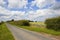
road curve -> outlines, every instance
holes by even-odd
[[[54,40],[48,37],[45,37],[35,32],[30,31],[20,28],[16,27],[6,23],[6,24],[8,28],[12,33],[15,39],[16,40]]]

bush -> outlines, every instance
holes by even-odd
[[[46,26],[46,28],[51,29],[58,31],[60,31],[60,17],[58,17],[56,18],[47,19],[45,22]]]
[[[14,21],[14,19],[10,20],[13,21]]]
[[[0,21],[0,26],[2,24]]]
[[[0,22],[0,26],[1,25],[5,22],[1,21],[3,22]]]
[[[13,22],[17,25],[24,26],[30,26],[30,24],[28,20],[19,20],[21,21],[17,21]]]

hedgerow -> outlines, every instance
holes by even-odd
[[[28,20],[22,20],[18,21],[14,21],[14,22],[16,25],[25,26],[30,26],[30,24]]]
[[[46,26],[46,28],[51,29],[58,31],[60,31],[60,17],[58,17],[56,18],[47,19],[45,22]]]

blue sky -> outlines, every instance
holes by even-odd
[[[25,19],[37,21],[43,21],[47,18],[55,17],[56,16],[60,16],[60,0],[0,0],[0,21],[5,21],[13,19],[18,20]]]

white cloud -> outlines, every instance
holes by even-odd
[[[42,8],[46,6],[47,5],[54,4],[55,2],[55,0],[34,0],[36,1],[32,1],[32,6],[36,5],[37,7]]]
[[[5,9],[5,8],[0,6],[0,13],[5,14],[9,14],[11,12]]]
[[[17,17],[21,16],[24,16],[25,12],[19,11],[12,11],[8,10],[3,7],[0,6],[0,14],[4,15],[2,16],[0,16],[0,21],[2,19],[2,20],[6,19],[7,21],[10,17],[14,18],[11,16],[17,15],[16,18],[20,19]],[[3,19],[1,18],[5,18]]]
[[[19,11],[12,11],[8,10],[3,7],[0,6],[0,13],[8,15],[9,13],[9,15],[12,14],[12,15],[15,14],[24,15],[25,12]]]
[[[35,11],[30,11],[26,14],[28,14],[27,19],[33,20],[34,19],[40,16],[44,16],[47,15],[46,10],[37,10]]]
[[[59,11],[57,10],[46,9],[42,10],[38,9],[40,10],[33,11],[30,11],[26,14],[28,14],[26,19],[34,20],[35,19],[40,19],[38,20],[43,19],[45,20],[47,18],[55,17],[56,16],[60,16],[60,9]]]
[[[57,16],[60,15],[60,9],[59,9],[60,8],[60,3],[55,1],[55,0],[35,0],[35,1],[32,1],[32,5],[31,6],[33,6],[36,5],[37,7],[41,8],[49,4],[53,4],[52,7],[50,7],[50,9],[39,9],[34,11],[34,10],[31,10],[26,13],[25,13],[25,11],[11,11],[5,8],[0,6],[0,14],[3,15],[3,16],[0,17],[0,20],[2,19],[3,20],[6,19],[6,20],[15,18],[14,19],[30,19],[30,20],[34,20],[35,18],[38,18],[40,20],[40,17],[41,19],[44,19],[49,17]],[[22,8],[22,7],[28,8],[26,6],[28,4],[27,0],[19,0],[17,1],[17,0],[8,0],[8,2],[9,4],[8,4],[8,8]],[[5,3],[3,0],[0,1],[0,5],[4,5]],[[59,9],[59,10],[53,10],[53,9]],[[28,9],[27,9],[28,10]],[[3,14],[4,14],[4,15]]]
[[[36,1],[32,1],[32,5],[30,6],[34,6],[35,5],[40,8],[49,7],[47,6],[52,5],[48,8],[52,9],[57,10],[55,9],[60,9],[60,2],[58,2],[55,0],[34,0]]]
[[[0,0],[0,5],[2,6],[6,4],[7,3],[3,0]]]
[[[51,10],[51,9],[44,9],[44,10],[40,10],[40,9],[35,11],[29,11],[26,13],[21,11],[11,11],[4,8],[3,7],[0,7],[0,14],[5,14],[5,16],[0,17],[0,20],[1,18],[5,18],[3,20],[5,19],[8,20],[8,19],[13,19],[14,18],[15,20],[19,20],[19,19],[30,19],[30,20],[34,20],[36,18],[40,17],[39,20],[40,20],[40,18],[45,19],[49,17],[55,16],[55,15],[60,15],[60,10]],[[43,16],[41,17],[41,16]],[[7,16],[6,16],[7,15]],[[42,18],[43,17],[43,18]]]
[[[60,10],[60,2],[55,2],[53,6],[50,8],[56,10]]]
[[[21,8],[27,5],[28,1],[27,3],[27,0],[8,0],[8,4],[9,2],[8,7],[11,8]]]

